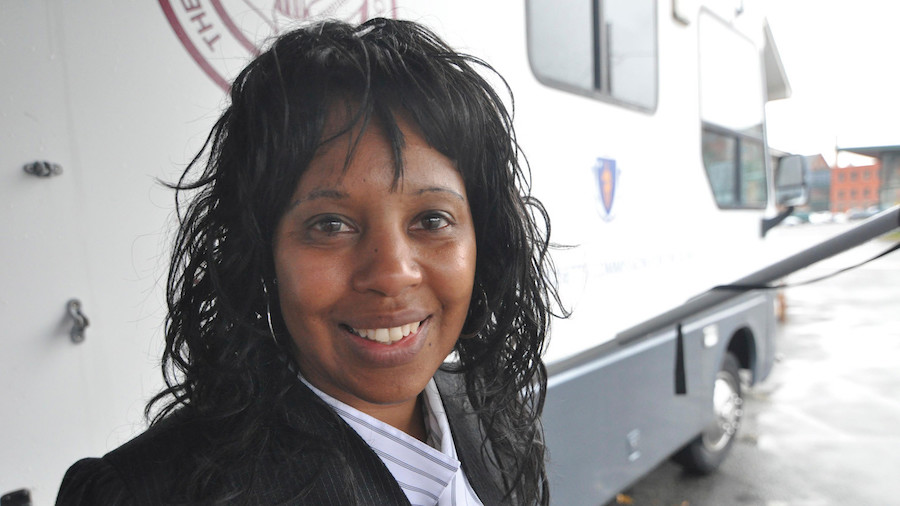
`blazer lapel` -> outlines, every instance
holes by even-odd
[[[466,394],[461,375],[438,370],[434,378],[442,399],[457,451],[467,479],[475,492],[485,505],[507,504],[503,499],[502,478],[495,464],[486,461],[488,455],[495,458],[477,416],[474,411]]]
[[[303,407],[303,412],[298,412],[292,417],[294,429],[313,434],[338,447],[343,457],[342,468],[324,469],[316,490],[321,496],[324,504],[336,504],[335,499],[355,495],[359,505],[409,506],[409,501],[396,480],[378,456],[342,418],[302,383],[298,381],[298,394],[304,398],[294,405]],[[349,474],[352,479],[352,483],[332,478],[338,473]],[[311,496],[307,504],[318,504]]]

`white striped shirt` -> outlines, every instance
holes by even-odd
[[[426,416],[426,424],[428,435],[428,445],[417,439],[320,391],[300,376],[301,380],[341,416],[377,454],[396,480],[413,506],[483,506],[466,478],[459,461],[444,407],[433,379],[429,381],[423,394]]]

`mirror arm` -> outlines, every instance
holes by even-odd
[[[763,218],[761,225],[761,236],[765,237],[766,233],[770,230],[776,226],[793,213],[794,210],[794,206],[788,206],[774,217],[770,218]]]

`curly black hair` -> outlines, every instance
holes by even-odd
[[[454,162],[463,177],[475,226],[477,249],[475,287],[463,333],[455,348],[457,360],[441,367],[464,376],[467,394],[483,425],[508,490],[520,504],[548,504],[549,498],[540,418],[548,377],[541,357],[556,295],[548,252],[550,223],[542,204],[530,196],[530,177],[517,143],[510,114],[499,95],[476,69],[495,75],[512,94],[502,77],[481,59],[454,51],[431,31],[413,22],[378,18],[357,26],[331,21],[309,25],[279,36],[237,76],[230,91],[230,104],[213,128],[204,146],[173,186],[181,212],[167,286],[168,315],[162,368],[167,387],[148,403],[146,413],[154,425],[181,409],[239,428],[240,438],[221,447],[222,456],[251,448],[267,429],[255,423],[257,413],[278,408],[278,400],[297,378],[291,368],[293,344],[277,309],[276,294],[265,286],[274,278],[273,245],[274,231],[299,181],[323,140],[329,110],[340,106],[352,111],[342,132],[362,132],[371,120],[382,126],[395,154],[395,182],[402,178],[402,133],[398,126],[398,114],[414,122],[430,145]],[[200,461],[192,478],[198,487],[215,481],[217,458]]]

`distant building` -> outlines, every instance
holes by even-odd
[[[879,191],[880,187],[880,165],[876,163],[875,165],[859,166],[836,167],[831,170],[831,184],[830,199],[832,212],[844,212],[854,209],[863,209],[880,205]]]
[[[878,205],[882,208],[886,208],[900,203],[900,145],[894,145],[892,146],[880,146],[853,148],[840,148],[841,151],[846,151],[863,155],[874,157],[878,159],[880,168],[878,178],[880,183]]]
[[[805,156],[809,167],[809,197],[806,210],[812,212],[831,211],[831,168],[822,155]]]

